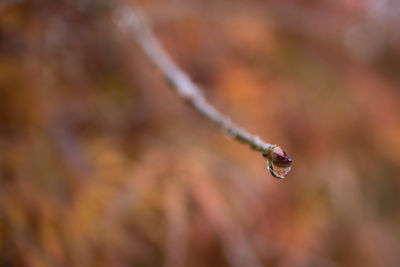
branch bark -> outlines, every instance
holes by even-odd
[[[135,5],[134,10],[127,6],[120,6],[114,11],[113,18],[114,23],[122,30],[131,33],[135,40],[145,53],[151,62],[158,68],[174,90],[183,98],[199,113],[210,120],[221,129],[237,140],[250,146],[254,150],[266,153],[271,147],[275,146],[264,141],[258,136],[250,133],[243,128],[232,122],[229,117],[220,112],[206,100],[200,89],[191,79],[171,58],[162,46],[159,40],[153,33],[146,18],[140,8]]]

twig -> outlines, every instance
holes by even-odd
[[[151,31],[149,24],[146,18],[139,7],[135,6],[133,11],[129,6],[120,6],[114,11],[113,18],[114,23],[122,29],[131,33],[136,41],[146,54],[152,63],[158,68],[174,90],[183,98],[198,112],[210,120],[220,128],[238,141],[249,145],[252,149],[263,153],[263,156],[271,160],[269,151],[277,146],[265,142],[258,136],[252,134],[232,122],[230,118],[220,112],[209,103],[203,95],[200,89],[191,79],[171,58],[162,46],[160,42]]]

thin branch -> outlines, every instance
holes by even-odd
[[[133,36],[138,44],[143,50],[151,62],[158,68],[174,90],[183,98],[198,112],[210,120],[221,129],[237,140],[250,146],[254,150],[264,152],[263,155],[268,158],[265,153],[275,146],[264,141],[259,137],[250,133],[243,128],[232,122],[229,117],[221,113],[208,102],[203,95],[200,89],[191,79],[171,58],[162,46],[159,40],[153,33],[146,18],[139,7],[134,6],[134,10],[127,6],[120,6],[114,11],[113,18],[114,23],[121,29],[130,32]]]

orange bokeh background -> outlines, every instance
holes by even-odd
[[[207,99],[236,122],[269,142],[279,144],[288,150],[294,161],[292,171],[285,180],[275,179],[268,173],[265,158],[222,133],[183,102],[150,63],[131,37],[117,28],[110,19],[118,1],[65,0],[9,1],[0,4],[0,266],[234,266],[400,266],[400,31],[400,5],[395,1],[262,1],[158,0],[140,1],[157,35],[173,58],[204,90]]]

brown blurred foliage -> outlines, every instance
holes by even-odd
[[[177,63],[204,87],[208,99],[237,122],[267,141],[283,145],[294,158],[292,171],[285,181],[273,179],[266,170],[266,162],[259,154],[223,136],[207,121],[200,117],[176,96],[130,38],[112,25],[111,16],[117,1],[74,0],[56,1],[7,1],[0,4],[0,266],[292,266],[400,266],[400,31],[400,6],[398,1],[314,1],[310,0],[292,1],[214,1],[208,0],[142,1],[157,34]]]

